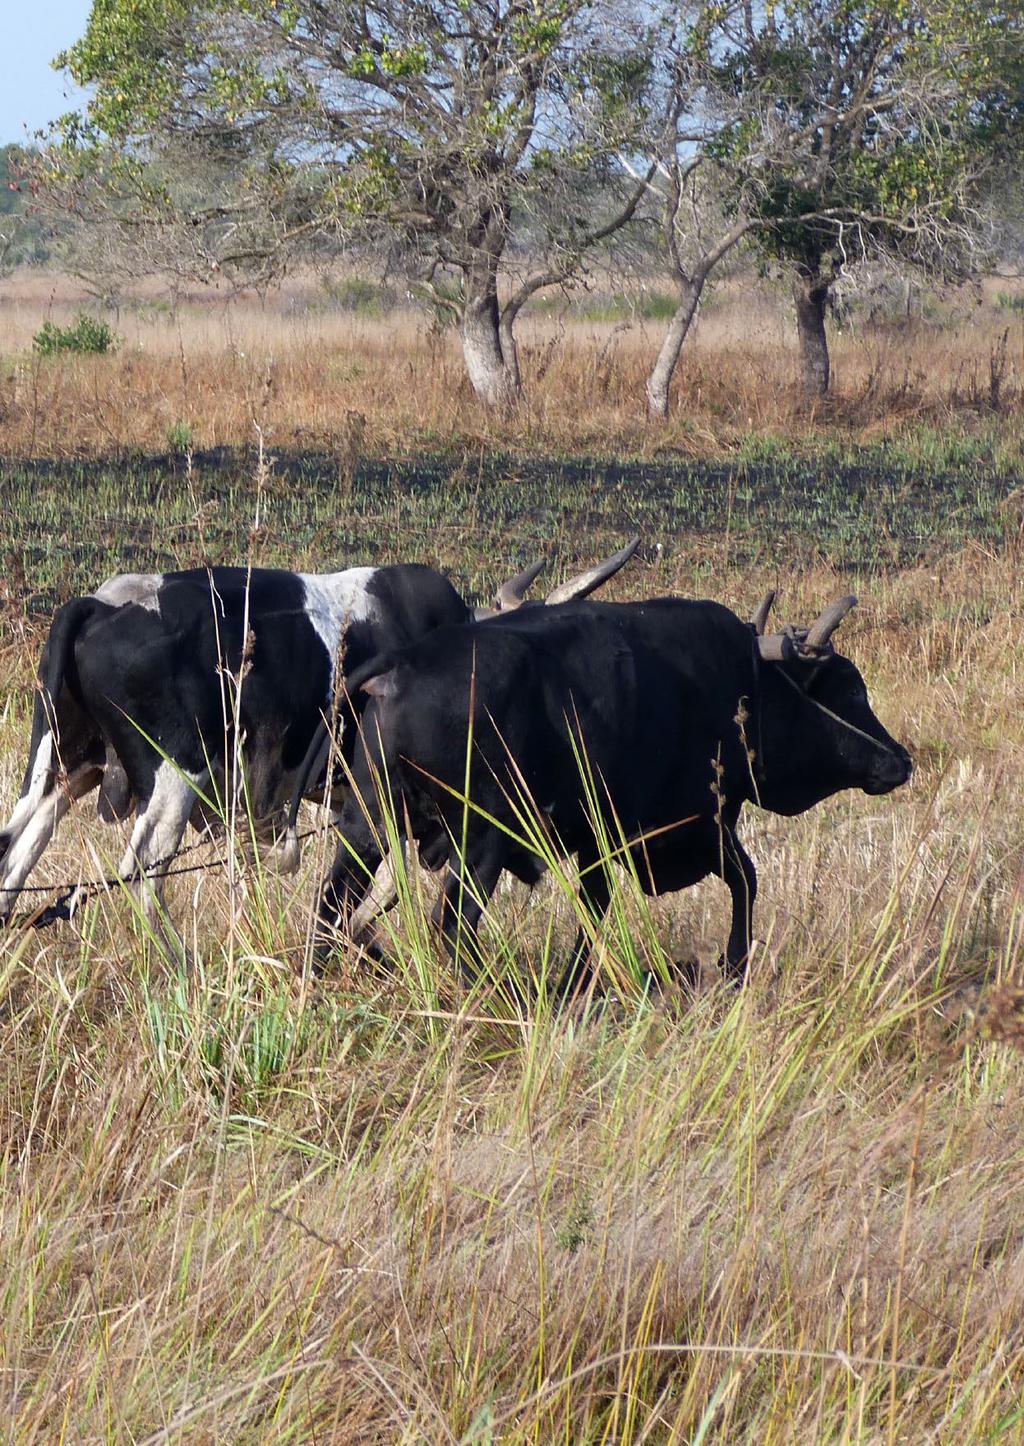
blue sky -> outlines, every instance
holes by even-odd
[[[83,97],[62,74],[51,69],[50,62],[57,53],[80,37],[84,31],[90,9],[91,0],[16,0],[0,0],[0,144],[26,140],[26,132],[41,128],[61,113],[80,104]]]

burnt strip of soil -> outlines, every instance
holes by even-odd
[[[430,455],[406,459],[363,459],[351,474],[333,455],[309,452],[275,453],[267,484],[258,490],[252,453],[221,450],[194,454],[190,470],[181,458],[162,456],[96,461],[0,461],[0,545],[9,591],[42,612],[117,571],[145,571],[249,559],[262,565],[325,569],[375,561],[422,560],[441,566],[470,594],[487,595],[497,578],[536,556],[557,557],[564,571],[640,532],[644,556],[669,588],[717,567],[794,569],[826,561],[841,574],[863,576],[913,565],[956,549],[972,538],[997,546],[1020,519],[1002,504],[1024,479],[965,468],[947,471],[908,470],[874,460],[846,465],[786,455],[759,462],[696,463]]]

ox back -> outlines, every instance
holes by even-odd
[[[296,574],[280,570],[218,567],[160,574],[120,575],[62,609],[53,622],[41,662],[28,762],[21,797],[0,839],[0,918],[4,918],[71,802],[99,786],[99,812],[107,821],[138,814],[120,874],[153,876],[143,895],[148,914],[158,914],[163,883],[161,866],[174,856],[189,818],[198,825],[215,824],[242,783],[245,807],[263,834],[296,788],[321,797],[319,761],[326,763],[337,713],[346,763],[355,746],[354,712],[341,678],[384,650],[396,649],[442,626],[460,626],[492,610],[470,608],[443,575],[424,565],[355,568],[331,574]],[[635,537],[623,549],[556,588],[547,601],[586,597],[622,567],[639,546]],[[500,586],[497,609],[518,608],[543,564],[534,564]],[[292,828],[278,848],[277,864],[287,870],[298,863],[298,841]]]
[[[522,834],[516,803],[526,789],[556,849],[579,858],[583,903],[596,919],[608,908],[609,882],[599,838],[625,836],[639,883],[651,894],[675,891],[714,873],[728,884],[734,905],[725,963],[741,974],[749,954],[756,875],[736,833],[741,809],[750,800],[781,813],[798,813],[843,787],[883,793],[908,779],[911,760],[873,715],[858,669],[828,647],[810,660],[763,661],[753,628],[718,603],[663,599],[644,603],[568,605],[457,630],[446,629],[368,665],[349,680],[372,694],[341,819],[342,840],[321,903],[321,926],[325,941],[359,909],[378,861],[382,829],[379,779],[388,779],[398,823],[405,820],[427,861],[449,865],[435,917],[464,966],[476,956],[475,923],[503,868],[531,882],[543,868],[535,851],[508,835]],[[587,947],[581,930],[564,983],[571,990],[586,976]],[[471,809],[461,804],[469,749]]]

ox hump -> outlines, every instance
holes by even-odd
[[[358,567],[331,574],[299,574],[305,590],[305,610],[311,625],[323,643],[332,661],[336,658],[343,634],[352,623],[377,620],[378,602],[368,586],[378,570],[374,567]]]
[[[152,612],[159,612],[159,590],[164,577],[160,574],[122,574],[109,579],[100,586],[92,595],[98,600],[115,607],[134,604]]]

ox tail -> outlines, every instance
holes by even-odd
[[[320,718],[300,767],[295,785],[284,835],[275,846],[273,854],[277,867],[284,873],[293,872],[298,866],[301,854],[297,834],[297,822],[299,807],[313,780],[326,770],[333,741],[332,735],[325,720]],[[345,688],[350,697],[392,668],[393,660],[388,654],[380,653],[345,678]]]
[[[53,736],[55,749],[59,741],[56,713],[58,699],[67,679],[74,647],[80,631],[98,611],[107,607],[91,596],[71,599],[58,613],[51,626],[39,667],[29,759],[22,792],[27,792],[32,776],[38,747],[47,731]]]
[[[40,666],[39,679],[46,702],[48,719],[52,722],[52,710],[67,676],[69,663],[77,637],[85,624],[99,611],[109,611],[109,606],[92,597],[78,597],[70,601],[59,611],[52,624]]]
[[[57,712],[58,700],[67,680],[75,642],[81,630],[102,604],[91,598],[77,598],[65,605],[53,621],[39,665],[28,759],[20,796],[11,817],[0,833],[0,883],[8,879],[19,839],[33,824],[44,801],[52,794],[60,766],[59,749],[60,741]],[[0,906],[0,916],[7,910]]]

